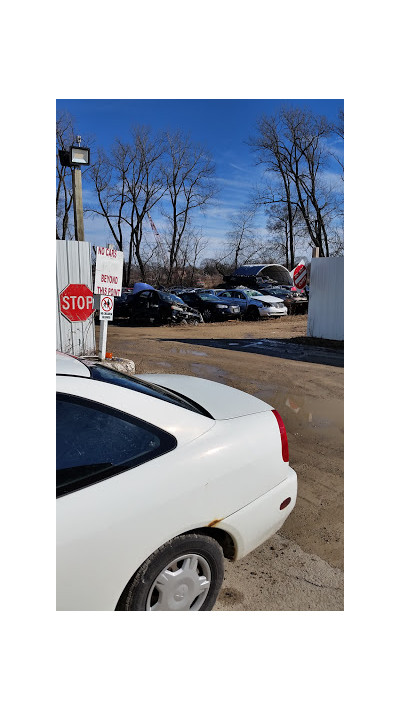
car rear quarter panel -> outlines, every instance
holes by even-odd
[[[286,479],[291,470],[282,460],[279,428],[271,411],[215,423],[210,429],[190,442],[182,443],[174,450],[150,462],[74,493],[59,498],[57,503],[58,569],[58,610],[113,610],[127,582],[143,561],[161,545],[175,536],[195,528],[208,526],[217,519],[222,529],[224,519],[247,506]],[[246,517],[246,530],[239,530],[241,548],[248,547],[258,534],[252,530],[251,517]],[[265,520],[265,531],[276,523]]]

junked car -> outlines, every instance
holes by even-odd
[[[295,314],[306,313],[308,309],[308,300],[304,293],[297,290],[293,291],[293,290],[288,291],[277,287],[273,287],[268,289],[264,288],[260,291],[264,295],[274,296],[282,299],[288,311],[288,314]]]
[[[290,466],[286,431],[279,413],[267,403],[232,387],[192,376],[151,374],[129,377],[93,361],[57,354],[57,610],[169,611],[204,611],[212,609],[223,581],[224,559],[238,560],[259,546],[280,528],[296,504],[297,476]]]
[[[181,299],[187,304],[201,313],[205,322],[233,319],[241,317],[241,311],[239,306],[229,301],[208,293],[198,292],[194,292],[181,293]]]
[[[222,292],[219,297],[239,306],[241,310],[243,317],[250,320],[257,320],[261,318],[267,318],[278,317],[287,315],[287,309],[282,299],[277,297],[263,295],[257,290],[241,287]]]
[[[170,323],[179,323],[184,321],[188,323],[198,323],[203,320],[200,313],[186,304],[177,295],[152,289],[148,289],[136,293],[124,294],[120,297],[116,297],[114,301],[114,318],[118,318],[123,317],[128,318],[131,324],[142,323],[142,324],[159,325]]]

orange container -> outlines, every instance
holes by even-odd
[[[105,354],[105,358],[108,359],[112,359],[113,355],[113,353],[111,352],[106,352]]]

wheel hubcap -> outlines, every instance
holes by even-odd
[[[211,571],[207,562],[202,556],[193,553],[181,556],[175,559],[159,573],[149,592],[146,603],[146,611],[195,611],[200,609],[209,591],[211,580]]]

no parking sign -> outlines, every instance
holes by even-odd
[[[105,321],[109,321],[113,320],[113,316],[114,298],[113,296],[101,296],[100,300],[99,319]]]

